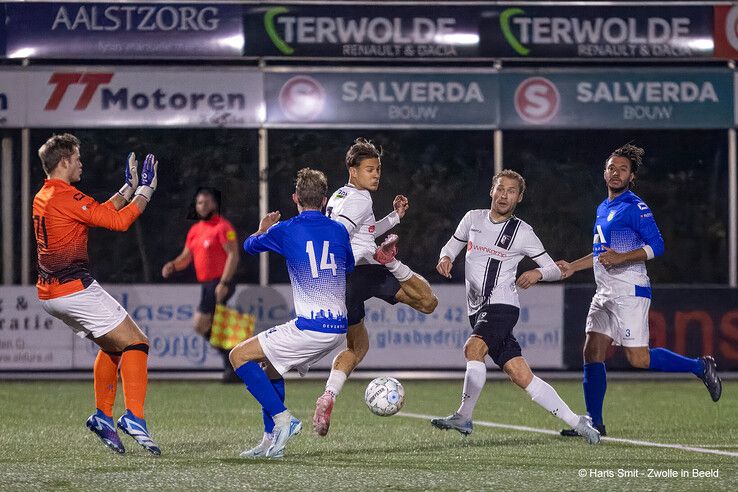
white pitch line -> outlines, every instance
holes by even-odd
[[[689,445],[687,446],[694,447],[702,447],[717,448],[738,449],[738,444],[698,444],[694,445]]]
[[[667,448],[706,454],[713,454],[734,457],[738,457],[738,452],[723,451],[719,450],[700,447],[677,444],[670,444],[628,439],[609,437],[604,437],[600,440],[607,442],[614,442],[634,445],[639,446]],[[529,432],[552,435],[559,435],[558,431],[531,427],[482,421],[474,421],[474,425],[486,427],[496,428]],[[428,415],[400,412],[398,416],[428,420],[438,417]]]

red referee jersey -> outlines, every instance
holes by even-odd
[[[219,215],[215,215],[206,221],[200,221],[192,226],[188,233],[185,244],[192,254],[196,275],[198,282],[205,282],[221,278],[227,258],[227,254],[224,246],[227,241],[236,241],[236,233],[231,223]]]

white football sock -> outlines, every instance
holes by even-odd
[[[403,282],[409,280],[414,274],[409,267],[398,260],[394,258],[394,260],[390,262],[385,265],[388,269],[396,278],[399,282]]]
[[[344,384],[347,379],[347,374],[340,370],[332,369],[328,378],[325,389],[333,393],[334,397],[338,396]]]
[[[461,405],[457,411],[463,418],[471,419],[474,408],[480,395],[486,381],[486,366],[484,362],[478,361],[468,361],[466,368]]]
[[[553,387],[535,375],[532,381],[524,390],[531,396],[532,400],[569,425],[573,427],[577,425],[579,418],[560,397]]]

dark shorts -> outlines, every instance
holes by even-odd
[[[364,302],[373,297],[379,298],[390,304],[395,304],[399,301],[394,297],[400,289],[400,283],[384,265],[361,265],[355,267],[354,271],[348,274],[346,278],[346,300],[348,325],[351,326],[361,321],[365,316]]]
[[[481,338],[487,344],[489,356],[501,368],[511,359],[522,355],[520,346],[512,332],[519,316],[519,308],[511,305],[503,304],[491,304],[483,307],[473,315],[468,317],[473,330],[473,334]]]
[[[200,313],[212,315],[214,314],[216,305],[215,290],[216,287],[220,281],[216,279],[211,281],[205,282],[201,284],[201,298],[200,303],[197,309]],[[232,283],[227,284],[228,290],[223,303],[227,302],[233,295],[235,291],[235,284],[231,282]]]

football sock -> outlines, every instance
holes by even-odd
[[[458,414],[467,419],[471,419],[473,412],[475,406],[483,388],[486,380],[486,366],[484,362],[478,361],[468,361],[466,368],[461,405],[457,411]]]
[[[235,372],[245,384],[248,390],[261,405],[265,412],[274,419],[275,416],[287,410],[277,391],[268,378],[259,364],[254,361],[249,361],[236,369]]]
[[[694,374],[698,377],[701,377],[704,371],[704,362],[700,359],[696,359],[688,358],[663,348],[654,348],[649,351],[650,359],[649,370],[653,371],[668,372],[690,372]]]
[[[344,384],[348,377],[346,373],[340,370],[332,369],[326,384],[326,391],[330,391],[336,398],[340,392]]]
[[[278,379],[269,380],[283,404],[285,400],[285,381],[282,377]],[[263,419],[264,423],[264,430],[265,434],[271,434],[274,427],[274,421],[264,408],[262,408]]]
[[[579,416],[572,412],[570,408],[560,397],[553,387],[536,376],[534,376],[530,384],[525,389],[532,399],[535,402],[569,425],[573,427],[579,422]]]
[[[409,280],[413,275],[412,270],[406,265],[399,261],[400,260],[395,259],[385,265],[388,269],[399,282],[403,282]]]
[[[603,404],[607,386],[606,371],[604,362],[584,363],[584,372],[583,385],[585,402],[587,410],[593,421],[593,425],[603,425]]]
[[[106,415],[112,417],[114,401],[116,396],[118,373],[118,366],[121,356],[121,352],[105,352],[100,349],[94,362],[93,371],[95,401],[96,407]]]
[[[138,343],[129,346],[124,349],[121,356],[120,369],[126,409],[130,410],[136,417],[144,419],[144,406],[147,389],[147,362],[149,346],[145,343]]]

